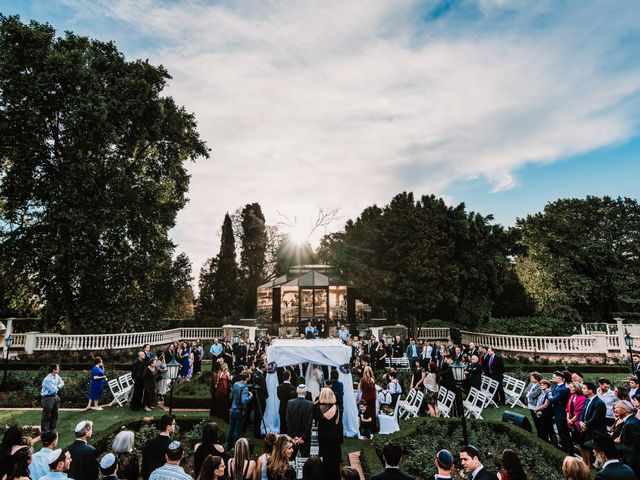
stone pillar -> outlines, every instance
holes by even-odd
[[[590,334],[594,338],[593,353],[598,354],[604,354],[605,358],[608,354],[608,342],[606,334],[603,332],[595,332],[595,331]]]
[[[616,321],[617,327],[617,333],[619,340],[620,359],[627,357],[627,349],[625,341],[625,332],[624,319],[618,317],[613,319]]]

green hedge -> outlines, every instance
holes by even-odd
[[[401,467],[406,473],[418,479],[432,479],[436,472],[433,460],[437,451],[443,448],[450,450],[457,459],[458,448],[462,443],[462,429],[459,419],[416,418],[402,423],[402,430],[391,435],[375,437],[373,441],[364,446],[361,461],[367,478],[383,469],[375,449],[381,451],[385,443],[392,440],[399,442],[405,451]],[[468,420],[469,442],[478,448],[483,456],[483,462],[489,469],[498,470],[502,451],[506,448],[514,449],[518,454],[531,480],[562,480],[561,467],[565,454],[554,447],[540,440],[533,434],[513,425],[501,422]]]
[[[171,402],[171,393],[165,394],[165,404],[174,408],[209,408],[211,399],[210,392],[210,375],[207,373],[202,373],[193,377],[190,381],[181,383],[175,385],[173,393],[173,402]]]

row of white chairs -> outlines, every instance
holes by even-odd
[[[109,388],[113,396],[115,402],[120,406],[124,405],[128,402],[129,394],[133,387],[134,382],[132,376],[130,372],[128,372],[118,378],[109,380],[108,383]]]
[[[387,357],[386,364],[387,368],[394,367],[399,370],[406,370],[406,371],[410,370],[410,366],[408,358],[405,356],[400,357]]]

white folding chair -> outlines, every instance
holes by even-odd
[[[397,405],[401,408],[402,408],[407,405],[410,405],[416,396],[417,390],[413,388],[411,388],[408,393],[404,400],[399,398],[398,397]]]
[[[526,383],[511,376],[505,374],[503,381],[503,387],[505,394],[506,400],[506,404],[513,408],[517,405],[523,408],[527,408],[526,406],[520,399],[526,388]]]
[[[483,374],[482,381],[480,391],[483,392],[487,403],[483,406],[486,408],[491,404],[497,408],[498,406],[493,399],[498,389],[499,382]]]
[[[449,418],[451,414],[455,400],[455,393],[441,386],[438,393],[438,406],[441,417]]]
[[[401,412],[399,408],[399,418],[403,418],[408,419],[417,416],[420,410],[424,397],[424,392],[420,391],[417,391],[416,395],[411,403],[403,406]]]
[[[466,399],[463,402],[463,407],[468,410],[465,414],[466,417],[472,416],[478,419],[482,419],[482,412],[487,402],[487,397],[485,393],[479,390],[472,386]]]
[[[113,396],[115,402],[120,406],[121,406],[127,402],[127,395],[128,391],[124,391],[121,387],[119,383],[118,379],[113,379],[108,381],[108,385],[111,392]]]
[[[118,378],[118,382],[119,380],[122,389],[128,389],[133,387],[134,382],[132,378],[132,376],[130,372],[128,372],[123,375],[119,377]]]

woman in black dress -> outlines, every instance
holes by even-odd
[[[340,415],[339,410],[336,404],[336,398],[334,392],[329,388],[326,387],[321,390],[319,401],[316,405],[314,414],[318,427],[319,456],[322,457],[324,464],[325,478],[329,480],[340,480],[340,475],[341,445],[343,441],[343,435],[341,429]]]
[[[272,454],[267,464],[267,476],[268,480],[296,480],[296,472],[290,464],[291,457],[293,453],[293,440],[287,434],[282,434],[277,439],[273,447]]]
[[[194,446],[194,468],[195,478],[199,475],[201,469],[204,462],[208,455],[217,456],[223,458],[223,465],[227,465],[230,456],[219,442],[219,429],[217,423],[213,422],[209,422],[203,426],[202,441]],[[226,472],[223,477],[227,477]]]

